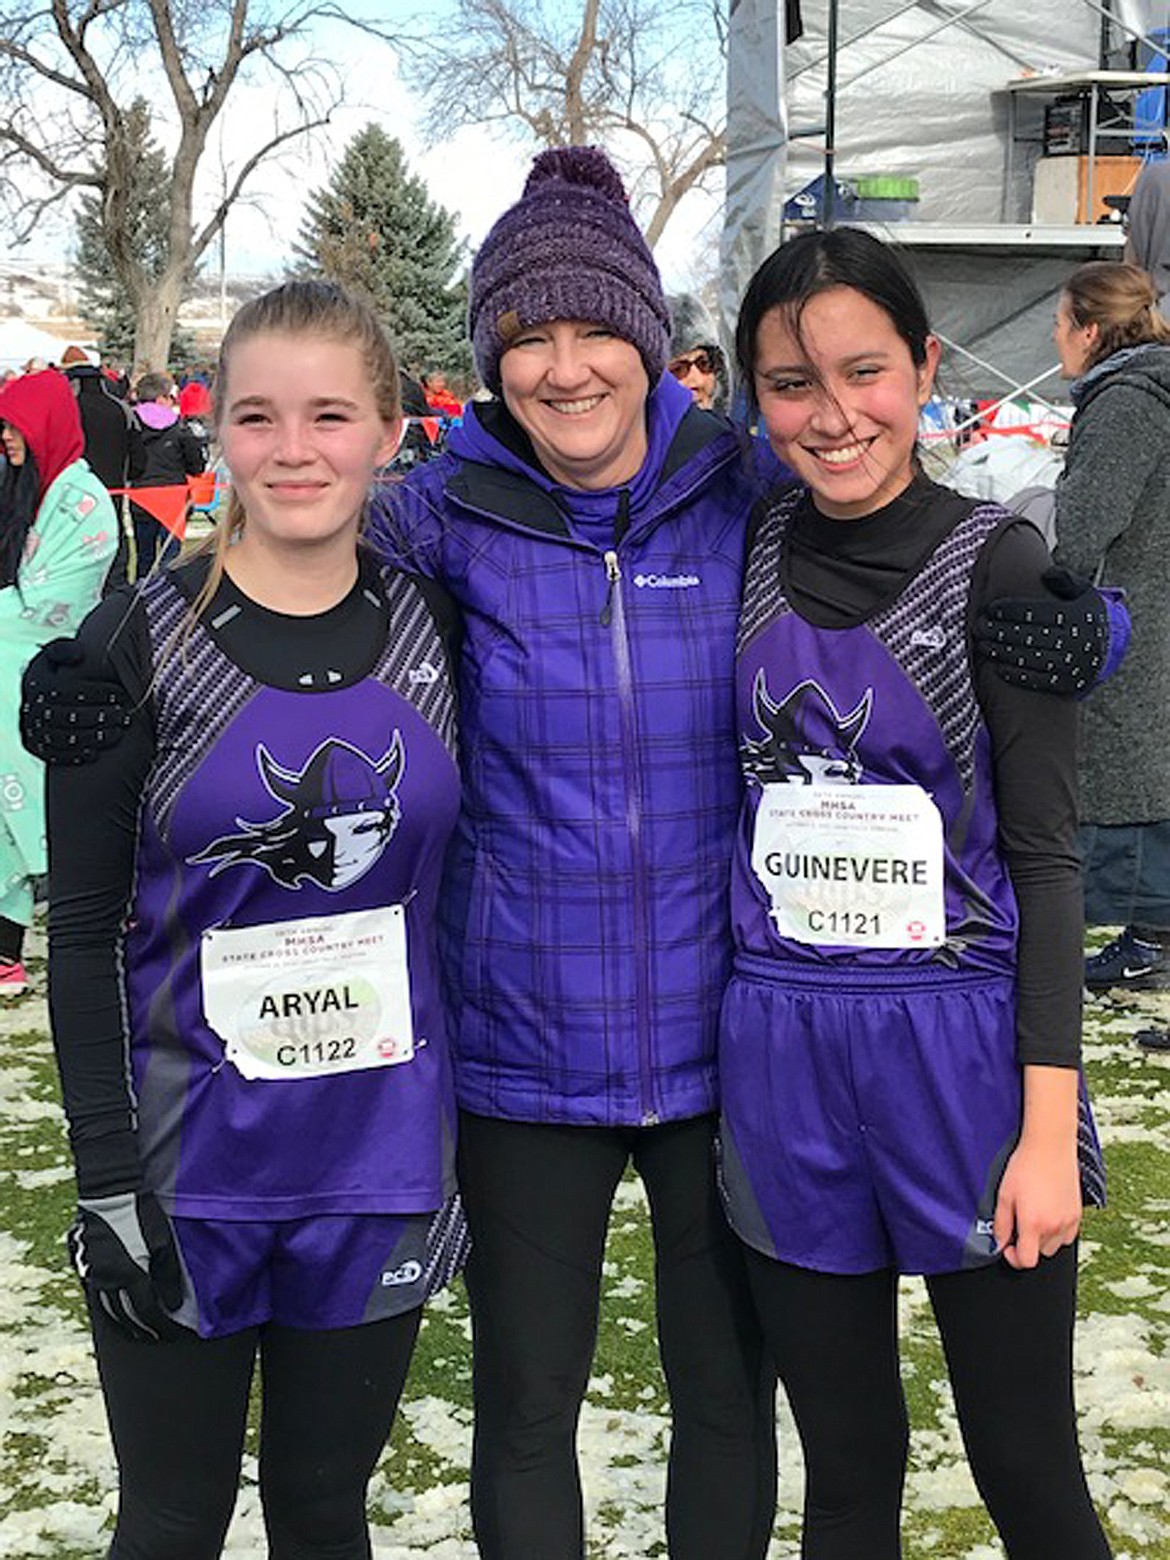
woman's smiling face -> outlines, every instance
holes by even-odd
[[[263,332],[240,341],[232,351],[222,392],[226,402],[218,431],[233,485],[247,515],[243,545],[264,544],[287,547],[352,545],[375,468],[393,455],[399,429],[381,418],[364,358],[356,343],[311,333]]]
[[[907,344],[884,309],[856,289],[840,285],[815,294],[802,309],[798,332],[787,310],[777,306],[764,315],[757,330],[754,374],[756,397],[771,446],[812,491],[818,511],[831,518],[855,519],[878,510],[902,492],[912,480],[920,410],[931,394],[940,350],[933,336],[927,338],[925,363],[916,366]]]
[[[637,348],[607,328],[587,322],[560,320],[521,331],[499,361],[502,395],[509,412],[528,435],[543,467],[558,483],[583,489],[601,489],[629,481],[639,470],[647,454],[646,415],[649,382]]]

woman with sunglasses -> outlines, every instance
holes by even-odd
[[[726,359],[717,342],[717,332],[708,312],[693,294],[680,294],[668,299],[673,325],[668,372],[690,391],[696,405],[703,410],[726,411],[729,383]]]

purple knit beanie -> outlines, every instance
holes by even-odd
[[[535,159],[520,200],[498,219],[475,256],[471,276],[469,327],[477,370],[486,387],[500,395],[499,359],[521,330],[559,320],[582,320],[606,326],[638,349],[652,388],[659,381],[669,355],[670,317],[657,267],[630,211],[621,177],[602,151],[594,146],[546,150]]]

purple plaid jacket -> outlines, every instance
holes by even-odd
[[[689,394],[667,376],[650,397],[648,460],[626,490],[587,494],[555,484],[526,459],[498,406],[471,407],[446,456],[377,499],[368,534],[373,547],[405,567],[439,579],[463,608],[464,630],[460,675],[463,811],[448,861],[444,918],[459,1102],[475,1113],[524,1120],[604,1125],[647,1124],[710,1112],[716,1105],[717,1016],[730,965],[729,871],[739,800],[734,707],[734,649],[747,515],[774,470],[754,472],[737,435],[720,419],[692,409]]]

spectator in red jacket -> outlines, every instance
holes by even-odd
[[[445,374],[441,371],[434,371],[421,376],[428,406],[440,415],[452,418],[462,418],[463,405],[449,389]]]

